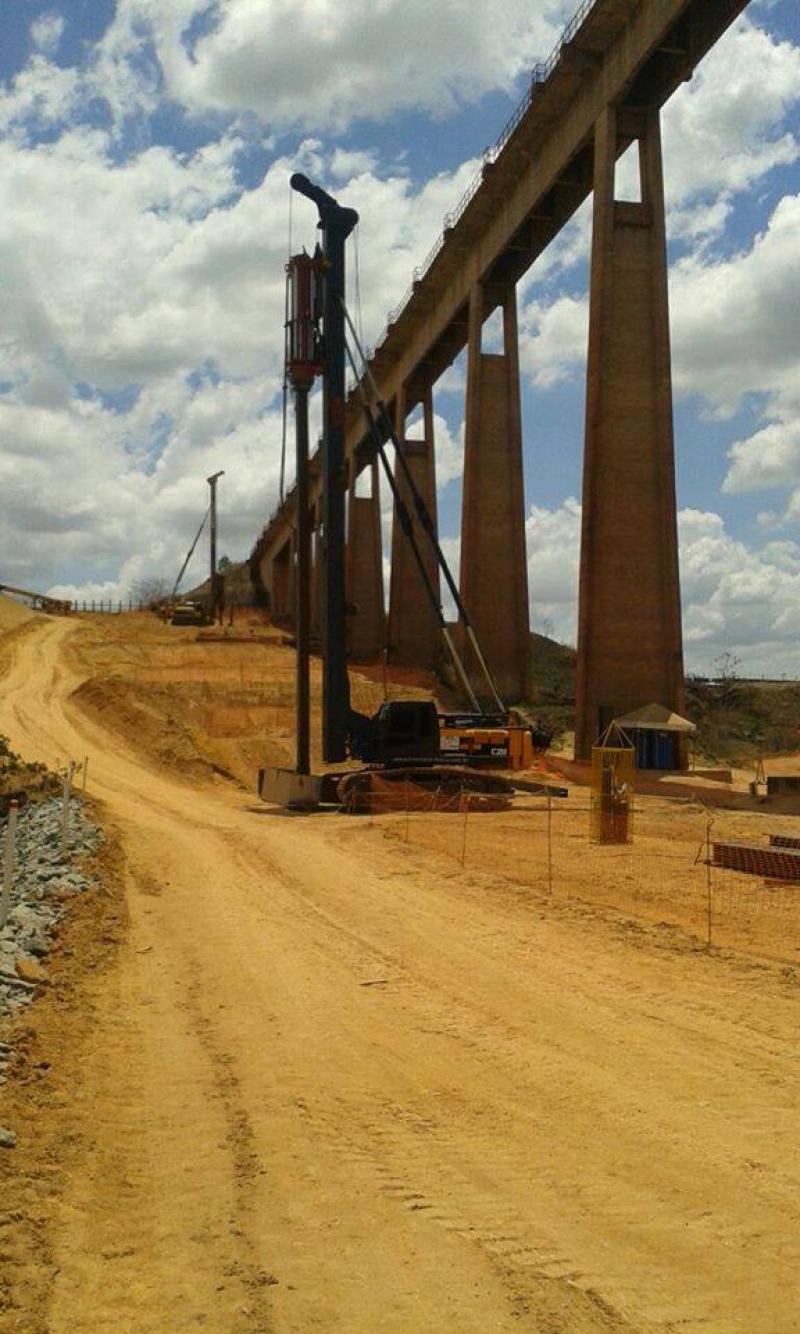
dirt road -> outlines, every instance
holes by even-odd
[[[99,1021],[87,1035],[71,1116],[83,1146],[50,1222],[54,1278],[44,1328],[54,1334],[82,1331],[339,1331],[343,1334],[516,1331],[697,1331],[703,1334],[787,1334],[800,1329],[799,989],[794,974],[733,959],[707,957],[659,930],[637,932],[597,909],[549,905],[501,879],[458,873],[452,864],[384,839],[379,829],[335,816],[292,817],[268,812],[229,782],[190,784],[143,760],[82,714],[70,696],[80,682],[63,651],[75,623],[46,620],[17,641],[0,708],[0,728],[23,753],[52,762],[88,752],[91,786],[125,849],[131,926],[116,966],[103,980]]]

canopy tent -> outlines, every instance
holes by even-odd
[[[670,732],[687,736],[696,734],[696,725],[665,707],[657,704],[650,704],[614,720],[617,725],[626,732],[633,730],[646,730]]]

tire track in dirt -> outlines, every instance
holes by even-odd
[[[134,928],[133,937],[99,997],[104,1021],[86,1046],[80,1083],[74,1091],[74,1122],[82,1128],[53,1222],[53,1253],[56,1266],[47,1327],[48,1334],[97,1334],[110,1328],[132,1334],[162,1334],[166,1318],[175,1329],[203,1324],[236,1334],[271,1334],[267,1291],[272,1277],[254,1264],[252,1243],[243,1228],[246,1193],[254,1168],[248,1149],[247,1126],[214,1045],[208,1038],[183,979],[184,961],[180,951],[155,956]],[[129,872],[128,899],[137,918],[139,898],[150,901],[163,890],[153,877],[141,881]]]
[[[520,1317],[534,1315],[542,1327],[567,1330],[589,1329],[618,1334],[635,1328],[641,1334],[649,1334],[650,1325],[633,1324],[597,1290],[553,1238],[535,1229],[512,1204],[499,1205],[505,1182],[488,1169],[481,1180],[473,1163],[454,1166],[464,1146],[460,1136],[457,1146],[432,1119],[396,1104],[378,1106],[371,1115],[357,1103],[340,1100],[334,1109],[313,1109],[301,1099],[298,1108],[314,1129],[351,1167],[367,1164],[378,1189],[406,1214],[421,1215],[421,1227],[432,1225],[478,1249],[485,1256],[510,1291],[512,1308]]]
[[[259,1250],[256,1233],[254,1190],[258,1178],[268,1173],[260,1156],[251,1120],[240,1094],[240,1082],[234,1070],[234,1058],[221,1039],[203,1005],[202,968],[196,960],[190,960],[188,966],[189,980],[185,987],[186,1005],[190,1025],[207,1058],[213,1074],[212,1095],[218,1100],[226,1126],[225,1143],[232,1162],[234,1187],[231,1213],[228,1222],[230,1234],[237,1240],[240,1256],[224,1270],[227,1277],[236,1279],[249,1296],[245,1326],[249,1334],[272,1334],[271,1311],[265,1291],[279,1281],[258,1263]]]
[[[461,1059],[466,1048],[479,1058],[484,1073],[491,1064],[505,1077],[508,1087],[526,1087],[527,1066],[524,1051],[525,1026],[499,1023],[488,1024],[476,1006],[460,1005],[438,977],[435,993],[407,968],[400,965],[396,955],[381,950],[377,962],[387,975],[391,987],[381,994],[396,1000],[404,1023],[425,1036],[444,1037],[457,1043]],[[328,1109],[307,1099],[302,1101],[304,1113],[325,1138],[334,1144],[344,1125],[351,1148],[371,1161],[376,1172],[396,1172],[396,1165],[418,1159],[419,1137],[404,1136],[401,1143],[386,1135],[386,1123],[413,1121],[412,1114],[385,1107],[376,1119],[365,1119],[357,1100]],[[510,1239],[509,1255],[523,1256],[527,1265],[554,1258],[558,1268],[549,1272],[551,1277],[564,1277],[572,1284],[591,1293],[601,1302],[610,1297],[637,1312],[640,1319],[645,1315],[641,1282],[635,1301],[629,1271],[606,1264],[601,1268],[586,1266],[574,1248],[560,1246],[550,1237],[531,1243],[529,1231],[524,1231],[518,1220]],[[298,919],[307,935],[309,911],[312,917],[322,915],[336,934],[326,938],[329,951],[334,938],[338,943],[337,955],[350,956],[352,964],[362,962],[361,953],[371,943],[368,935],[339,930],[334,912],[311,902],[308,891],[284,875],[283,883],[292,887],[295,906],[301,909]],[[397,1191],[411,1202],[414,1209],[425,1210],[441,1208],[441,1195],[426,1185],[431,1173],[421,1172],[419,1176],[402,1178]],[[495,1152],[491,1157],[494,1195],[504,1196],[508,1185],[530,1170],[530,1163],[507,1154],[505,1165]],[[702,1298],[669,1303],[670,1321],[697,1328],[716,1318],[704,1311]],[[630,1001],[630,989],[623,985],[609,990],[606,978],[601,1003],[609,1008],[609,1018],[622,1024]],[[480,1216],[480,1223],[461,1221],[461,1229],[472,1237],[478,1235],[491,1247],[498,1241],[497,1223],[492,1217],[487,1222]],[[455,1143],[462,1145],[469,1139],[469,1130],[461,1121],[455,1142],[437,1143],[436,1162],[457,1158]],[[675,1141],[674,1127],[665,1114],[660,1131],[649,1112],[651,1138],[668,1146]],[[597,1086],[594,1102],[614,1106],[615,1092],[606,1080]],[[709,1211],[697,1203],[689,1207],[686,1217],[690,1226],[701,1226]],[[745,1234],[735,1225],[729,1239],[726,1228],[715,1227],[714,1239],[725,1244],[734,1237],[742,1240]],[[509,1127],[509,1140],[516,1145],[524,1141],[524,1125]],[[758,1086],[765,1072],[756,1061],[752,1070],[748,1068],[748,1078]],[[649,1007],[661,996],[651,988],[638,988]],[[563,1064],[567,1052],[557,1048],[552,1054],[553,1071]],[[778,1072],[773,1043],[765,1061],[766,1069]],[[466,1219],[475,1219],[475,1202],[471,1194],[468,1208],[460,1210]],[[529,1087],[530,1106],[536,1106],[543,1090]],[[555,1195],[560,1188],[557,1175],[543,1182]],[[620,1225],[629,1226],[628,1213],[617,1206]],[[480,1135],[476,1137],[475,1162],[485,1149]],[[719,1170],[725,1171],[724,1141],[719,1150]],[[786,1234],[791,1235],[793,1210],[786,1213]],[[665,1201],[667,1192],[656,1177],[653,1184]],[[776,1199],[770,1201],[771,1225],[774,1230]],[[604,1111],[612,1139],[614,1118]],[[688,1037],[693,1040],[697,1023],[687,1026]],[[654,1318],[661,1325],[664,1306],[658,1308]],[[473,1098],[468,1115],[474,1120],[476,1108]],[[585,1080],[594,1072],[583,1072],[584,1094],[588,1093]],[[581,1135],[573,1130],[578,1154]],[[729,1053],[722,1045],[721,1058],[727,1061]],[[360,1128],[360,1138],[353,1140],[354,1127]],[[713,1310],[717,1295],[713,1295],[708,1309]],[[794,1056],[787,1046],[780,1054]],[[676,1002],[666,992],[662,1000]],[[518,1121],[520,1108],[511,1107]],[[678,1052],[673,1060],[676,1065],[682,1058]],[[500,1226],[507,1225],[506,1215],[500,1219]],[[434,1170],[434,1183],[442,1185]],[[389,1167],[384,1170],[388,1147]],[[587,1121],[587,1138],[592,1127]],[[444,1197],[452,1198],[452,1189]],[[654,1288],[658,1281],[654,1270]]]

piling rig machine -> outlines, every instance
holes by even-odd
[[[345,302],[345,244],[359,218],[299,172],[291,176],[291,187],[317,205],[322,240],[313,253],[291,255],[287,265],[285,373],[294,398],[296,469],[294,522],[296,555],[297,750],[296,769],[267,768],[259,772],[259,794],[266,802],[299,807],[326,803],[343,804],[376,773],[385,779],[409,779],[417,784],[492,790],[511,788],[508,780],[487,770],[522,770],[532,765],[532,730],[507,709],[499,695],[455,581],[438,540],[435,524],[417,487],[390,414],[379,392]],[[372,718],[351,708],[346,652],[346,603],[344,562],[346,477],[344,443],[346,360],[354,375],[368,434],[392,494],[396,515],[470,709],[459,714],[440,714],[432,700],[387,699]],[[315,775],[310,772],[310,563],[308,398],[317,376],[323,381],[322,482],[323,517],[322,624],[323,701],[323,759],[328,765],[356,759],[365,767]],[[421,547],[429,543],[458,612],[462,642],[470,647],[482,675],[488,706],[482,704],[473,686],[427,570]],[[390,442],[412,507],[403,498],[385,449]],[[517,783],[527,789],[565,796],[565,791],[547,784]]]

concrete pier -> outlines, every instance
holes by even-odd
[[[270,583],[271,611],[273,619],[277,620],[289,617],[293,614],[294,600],[292,546],[291,535],[273,557]]]
[[[433,670],[439,661],[442,649],[440,628],[424,587],[409,543],[400,528],[395,514],[392,531],[390,596],[388,627],[388,647],[391,661]],[[437,522],[437,510],[432,389],[427,389],[422,397],[424,438],[405,440],[407,461],[416,485],[425,500],[435,526]],[[429,542],[415,521],[415,530],[426,570],[438,599],[440,585],[438,565]],[[395,428],[399,439],[405,439],[406,418],[406,393],[403,385],[398,392],[395,403]],[[414,505],[402,472],[396,462],[395,476],[400,493],[413,517]]]
[[[576,757],[584,759],[610,719],[651,702],[684,712],[683,666],[678,563],[664,194],[658,109],[617,111],[609,106],[598,119],[595,134],[594,212],[579,604]],[[638,140],[642,202],[618,202],[615,196],[615,167],[620,141]]]
[[[377,459],[368,465],[371,487],[370,496],[359,496],[356,492],[356,471],[354,467],[348,498],[348,524],[346,554],[347,625],[347,656],[360,659],[377,657],[383,650],[386,635],[379,484]]]
[[[483,287],[478,283],[471,292],[469,307],[467,391],[461,537],[460,592],[501,697],[508,703],[524,699],[528,691],[529,621],[516,295],[513,283],[505,286],[500,294],[503,317],[504,349],[500,355],[482,352],[483,325],[487,301]],[[471,655],[467,654],[468,670],[481,690],[485,690]]]

